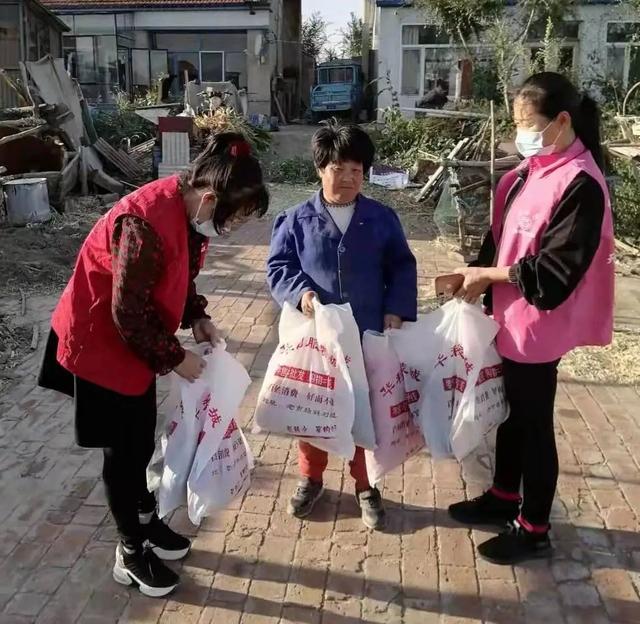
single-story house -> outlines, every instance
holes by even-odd
[[[160,0],[42,0],[71,30],[64,39],[64,53],[73,76],[77,78],[87,99],[91,101],[110,101],[117,90],[132,94],[145,92],[162,76],[169,77],[169,92],[176,98],[183,92],[185,78],[207,82],[229,81],[248,92],[249,113],[271,114],[273,107],[272,90],[296,93],[293,102],[299,102],[301,6],[300,0]]]
[[[0,69],[5,70],[10,79],[20,78],[19,61],[36,61],[48,54],[60,57],[62,49],[62,34],[68,30],[65,24],[37,0],[0,0]],[[17,106],[20,104],[15,91],[0,77],[0,108]]]
[[[438,83],[444,86],[450,97],[455,97],[458,53],[456,47],[448,35],[443,32],[437,19],[414,7],[411,0],[365,0],[365,17],[371,33],[370,42],[366,51],[372,78],[379,78],[381,91],[386,86],[387,76],[392,87],[397,93],[401,107],[411,108]],[[565,19],[561,35],[560,63],[571,71],[579,83],[597,88],[606,79],[613,79],[625,90],[640,80],[640,12],[617,0],[579,0]],[[531,29],[525,45],[530,48],[532,58],[544,43],[544,24]],[[489,59],[491,55],[491,41],[486,37],[473,46],[478,59]],[[381,92],[378,99],[378,109],[384,109],[392,104],[392,92],[388,89]],[[513,0],[506,0],[506,12],[512,16],[514,33],[518,27]],[[519,71],[523,77],[526,70],[523,66]]]

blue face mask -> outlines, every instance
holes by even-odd
[[[552,144],[544,147],[543,140],[544,142],[543,134],[555,120],[551,120],[544,129],[540,131],[536,131],[517,129],[515,144],[518,151],[525,158],[529,158],[535,156],[547,155],[553,153],[555,148],[555,144],[562,132],[562,129],[557,135]]]

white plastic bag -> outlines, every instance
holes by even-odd
[[[440,345],[440,341],[434,331],[434,324],[424,315],[419,315],[416,322],[404,322],[400,329],[390,329],[385,332],[389,337],[390,343],[398,357],[404,378],[408,402],[414,419],[420,422],[420,410],[424,388],[428,374],[429,354],[435,351]]]
[[[310,319],[285,302],[279,324],[279,343],[269,363],[255,410],[256,431],[265,431],[302,437],[315,446],[349,459],[353,457],[355,450],[352,433],[354,418],[354,399],[352,383],[344,355],[337,341],[337,330],[340,326],[340,320],[335,311],[314,301],[315,315]]]
[[[199,525],[203,517],[209,515],[214,511],[226,508],[232,500],[242,495],[248,490],[250,483],[250,473],[254,466],[254,459],[242,430],[232,419],[215,452],[201,468],[199,473],[192,469],[187,485],[187,498],[188,514],[192,523]]]
[[[405,370],[391,344],[389,335],[366,331],[363,338],[364,359],[371,390],[370,394],[375,431],[378,445],[374,451],[365,450],[365,459],[369,481],[374,484],[379,482],[385,474],[393,470],[422,449],[425,443],[418,421],[413,416],[410,401],[416,402],[416,390],[406,391],[405,380]]]
[[[354,442],[357,446],[372,450],[376,447],[376,438],[373,424],[368,382],[363,355],[363,350],[359,332],[350,304],[341,305],[333,304],[323,306],[320,310],[321,315],[334,312],[341,322],[340,326],[336,328],[338,332],[338,341],[345,357],[353,388],[354,400],[354,423],[352,431]]]
[[[439,309],[425,317],[425,330],[435,333],[436,341],[431,343],[436,349],[430,352],[426,368],[427,378],[420,408],[420,416],[426,440],[433,457],[444,457],[452,454],[451,437],[452,427],[463,401],[475,400],[475,385],[487,351],[494,339],[498,329],[497,323],[483,313],[479,307],[455,299],[446,303]]]
[[[187,501],[189,492],[189,514],[192,521],[197,524],[203,516],[211,510],[223,508],[236,496],[246,490],[245,476],[240,474],[243,468],[252,466],[252,458],[241,433],[244,448],[236,447],[232,458],[224,449],[233,432],[239,430],[234,419],[251,380],[244,367],[227,352],[224,343],[212,348],[208,347],[203,355],[207,365],[201,378],[192,384],[175,375],[171,381],[179,392],[181,400],[169,421],[166,433],[163,439],[164,465],[158,490],[159,516],[163,517]],[[235,462],[222,480],[215,475],[211,465],[228,466],[230,457]],[[234,480],[243,486],[232,493],[228,483]],[[227,489],[221,487],[222,482]]]
[[[157,492],[158,506],[158,513],[161,518],[186,502],[186,485],[198,444],[198,439],[201,428],[200,417],[203,411],[203,402],[208,393],[206,386],[200,382],[191,384],[172,372],[171,379],[172,387],[176,389],[180,396],[179,404],[173,410],[168,419],[165,433],[162,438],[161,445],[164,461]]]
[[[453,454],[460,461],[482,446],[491,446],[487,439],[495,428],[505,421],[509,413],[504,390],[504,383],[502,361],[493,344],[486,350],[478,376],[472,391],[465,393],[452,423],[451,444]]]

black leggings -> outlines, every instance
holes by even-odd
[[[504,359],[504,377],[506,398],[510,408],[510,417],[498,428],[496,444],[496,464],[494,485],[501,490],[512,493],[519,493],[522,482],[523,494],[522,517],[533,525],[544,525],[548,523],[555,494],[559,470],[554,428],[554,405],[557,386],[557,372],[559,361],[536,364],[524,364]]]
[[[52,329],[48,339],[38,380],[40,386],[61,392],[75,399],[75,431],[77,444],[86,448],[102,448],[104,455],[103,476],[108,504],[116,523],[121,538],[128,546],[137,547],[142,541],[141,529],[138,517],[139,512],[145,513],[155,510],[155,497],[148,492],[146,481],[146,468],[154,452],[156,419],[156,385],[154,380],[146,392],[139,396],[126,396],[75,376],[60,365],[56,358],[59,339]]]
[[[129,547],[139,547],[143,540],[138,514],[152,512],[156,507],[155,496],[148,491],[146,477],[146,470],[155,449],[156,409],[155,383],[148,393],[140,397],[122,397],[123,408],[130,412],[127,419],[120,419],[121,425],[119,434],[114,440],[111,446],[103,449],[104,456],[103,477],[107,500],[118,529],[121,540]]]

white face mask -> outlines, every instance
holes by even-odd
[[[193,229],[200,234],[208,238],[216,237],[218,235],[211,219],[207,219],[205,222],[201,223],[198,220],[198,216],[202,207],[204,202],[204,197],[199,206],[195,216],[191,219],[190,223]]]
[[[543,134],[550,126],[554,120],[552,120],[542,131],[534,131],[517,129],[515,144],[517,149],[522,156],[526,158],[551,154],[555,147],[555,143],[562,132],[562,129],[557,135],[552,144],[545,146],[543,144]]]

